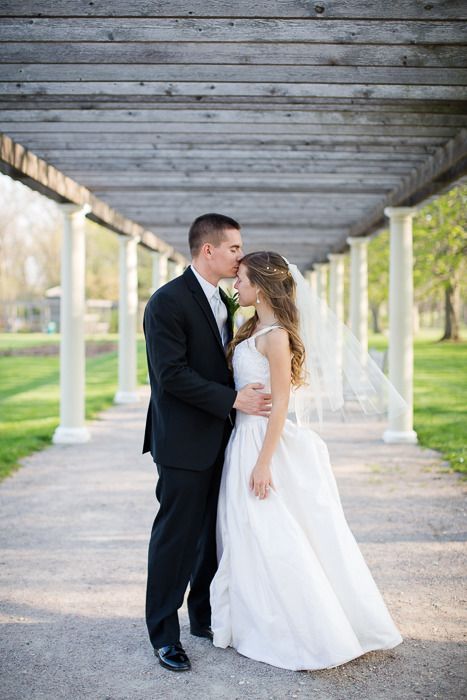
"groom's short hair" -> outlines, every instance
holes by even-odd
[[[209,213],[197,217],[192,224],[189,231],[189,245],[191,254],[194,258],[199,253],[204,243],[210,243],[216,247],[220,245],[225,240],[224,231],[229,228],[240,230],[240,224],[232,218],[221,214],[213,213]]]

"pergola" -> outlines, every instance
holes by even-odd
[[[88,439],[84,423],[84,342],[82,329],[84,257],[84,214],[121,235],[120,373],[118,401],[135,399],[136,244],[154,250],[154,287],[173,274],[187,261],[187,230],[194,217],[211,210],[226,213],[241,221],[247,249],[275,249],[300,265],[320,294],[324,294],[330,269],[330,304],[343,317],[343,255],[351,250],[351,327],[365,346],[367,342],[366,242],[389,216],[391,231],[390,376],[411,407],[403,417],[390,416],[387,441],[412,441],[412,283],[411,222],[416,206],[467,173],[466,3],[461,0],[378,0],[204,1],[40,0],[20,2],[4,0],[0,3],[1,76],[0,169],[64,204],[62,364],[62,418],[56,441]]]

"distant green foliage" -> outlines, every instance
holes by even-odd
[[[389,293],[389,231],[384,231],[370,241],[368,248],[368,293],[370,310],[372,314],[373,328],[373,332],[381,332],[381,308],[383,304],[387,302]]]
[[[441,296],[445,288],[456,278],[460,284],[467,269],[466,263],[467,249],[467,185],[456,187],[423,208],[416,217],[414,225],[414,285],[418,299],[431,294]],[[463,283],[465,292],[465,279]]]
[[[421,209],[414,219],[413,234],[414,269],[414,296],[416,302],[431,300],[435,302],[443,301],[447,293],[451,293],[453,308],[449,313],[459,315],[460,298],[467,291],[467,185],[454,188]],[[371,240],[368,249],[368,261],[369,303],[374,319],[380,315],[381,305],[388,301],[389,289],[389,232],[385,230]]]
[[[53,433],[59,422],[59,356],[32,356],[21,357],[0,357],[0,479],[6,476],[17,467],[18,461],[23,457],[50,444]],[[86,386],[86,418],[90,419],[112,404],[117,387],[118,365],[117,352],[112,352],[87,359],[86,368],[87,377]],[[27,335],[3,334],[0,337],[0,348],[38,345],[51,341],[50,337],[32,333],[33,338]],[[145,384],[147,375],[144,342],[141,338],[138,342],[138,383]]]

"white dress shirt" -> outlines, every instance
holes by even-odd
[[[189,265],[192,271],[202,288],[207,298],[213,312],[224,347],[227,345],[228,335],[226,323],[228,318],[228,313],[225,305],[220,296],[219,287],[212,284],[199,274],[193,265]]]

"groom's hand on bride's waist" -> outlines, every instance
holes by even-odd
[[[269,417],[271,410],[271,394],[261,392],[265,385],[258,383],[254,383],[244,386],[238,393],[233,408],[247,414]]]

